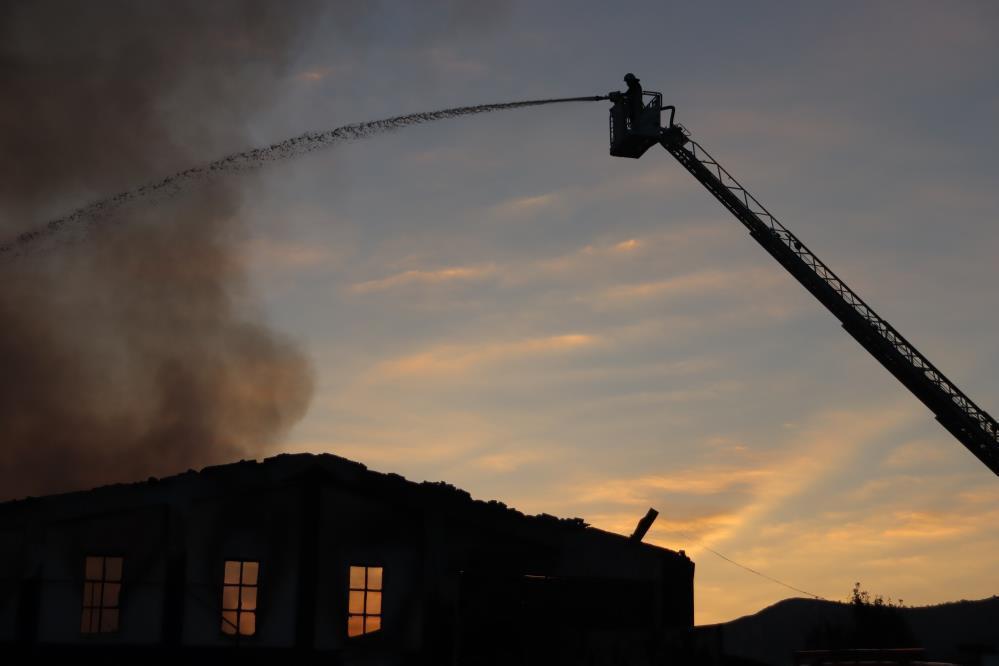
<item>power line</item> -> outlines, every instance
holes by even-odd
[[[686,533],[680,530],[674,530],[692,542],[720,558],[746,571],[797,592],[801,593],[819,600],[826,600],[824,597],[791,585],[771,576],[752,568],[742,564],[713,549]]]

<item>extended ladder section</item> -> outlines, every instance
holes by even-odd
[[[937,420],[990,469],[999,476],[999,424],[960,390],[890,324],[876,313],[803,243],[779,221],[678,124],[663,130],[661,145],[747,227],[751,236],[828,309],[851,335],[935,414]]]

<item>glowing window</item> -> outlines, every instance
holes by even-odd
[[[348,628],[348,636],[353,637],[377,631],[381,628],[383,576],[383,567],[349,566]]]
[[[119,627],[120,599],[123,562],[123,557],[86,556],[84,566],[84,581],[81,626],[81,633],[86,634],[111,633],[117,632]]]
[[[224,568],[221,629],[223,633],[231,635],[253,636],[256,630],[256,620],[259,561],[226,560]]]

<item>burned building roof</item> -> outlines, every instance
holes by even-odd
[[[567,532],[579,531],[628,541],[645,548],[652,548],[686,559],[686,555],[592,527],[580,517],[562,518],[545,513],[533,515],[526,514],[500,501],[475,499],[466,491],[443,481],[413,482],[398,474],[378,472],[361,463],[328,453],[316,454],[282,454],[261,460],[242,460],[233,463],[211,466],[161,478],[152,477],[140,482],[111,484],[92,489],[38,497],[29,497],[0,503],[0,518],[17,523],[41,513],[51,520],[60,516],[70,517],[80,511],[80,501],[86,501],[88,513],[101,509],[110,510],[125,505],[136,507],[181,498],[200,499],[219,495],[251,493],[277,487],[293,487],[307,477],[385,500],[420,506],[471,519],[513,524]]]

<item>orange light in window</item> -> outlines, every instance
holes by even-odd
[[[348,637],[353,637],[381,630],[383,567],[351,566],[349,570],[348,613],[348,622],[347,629]]]
[[[221,632],[230,635],[253,636],[256,631],[256,619],[259,563],[254,561],[237,561],[225,561],[223,578]]]

